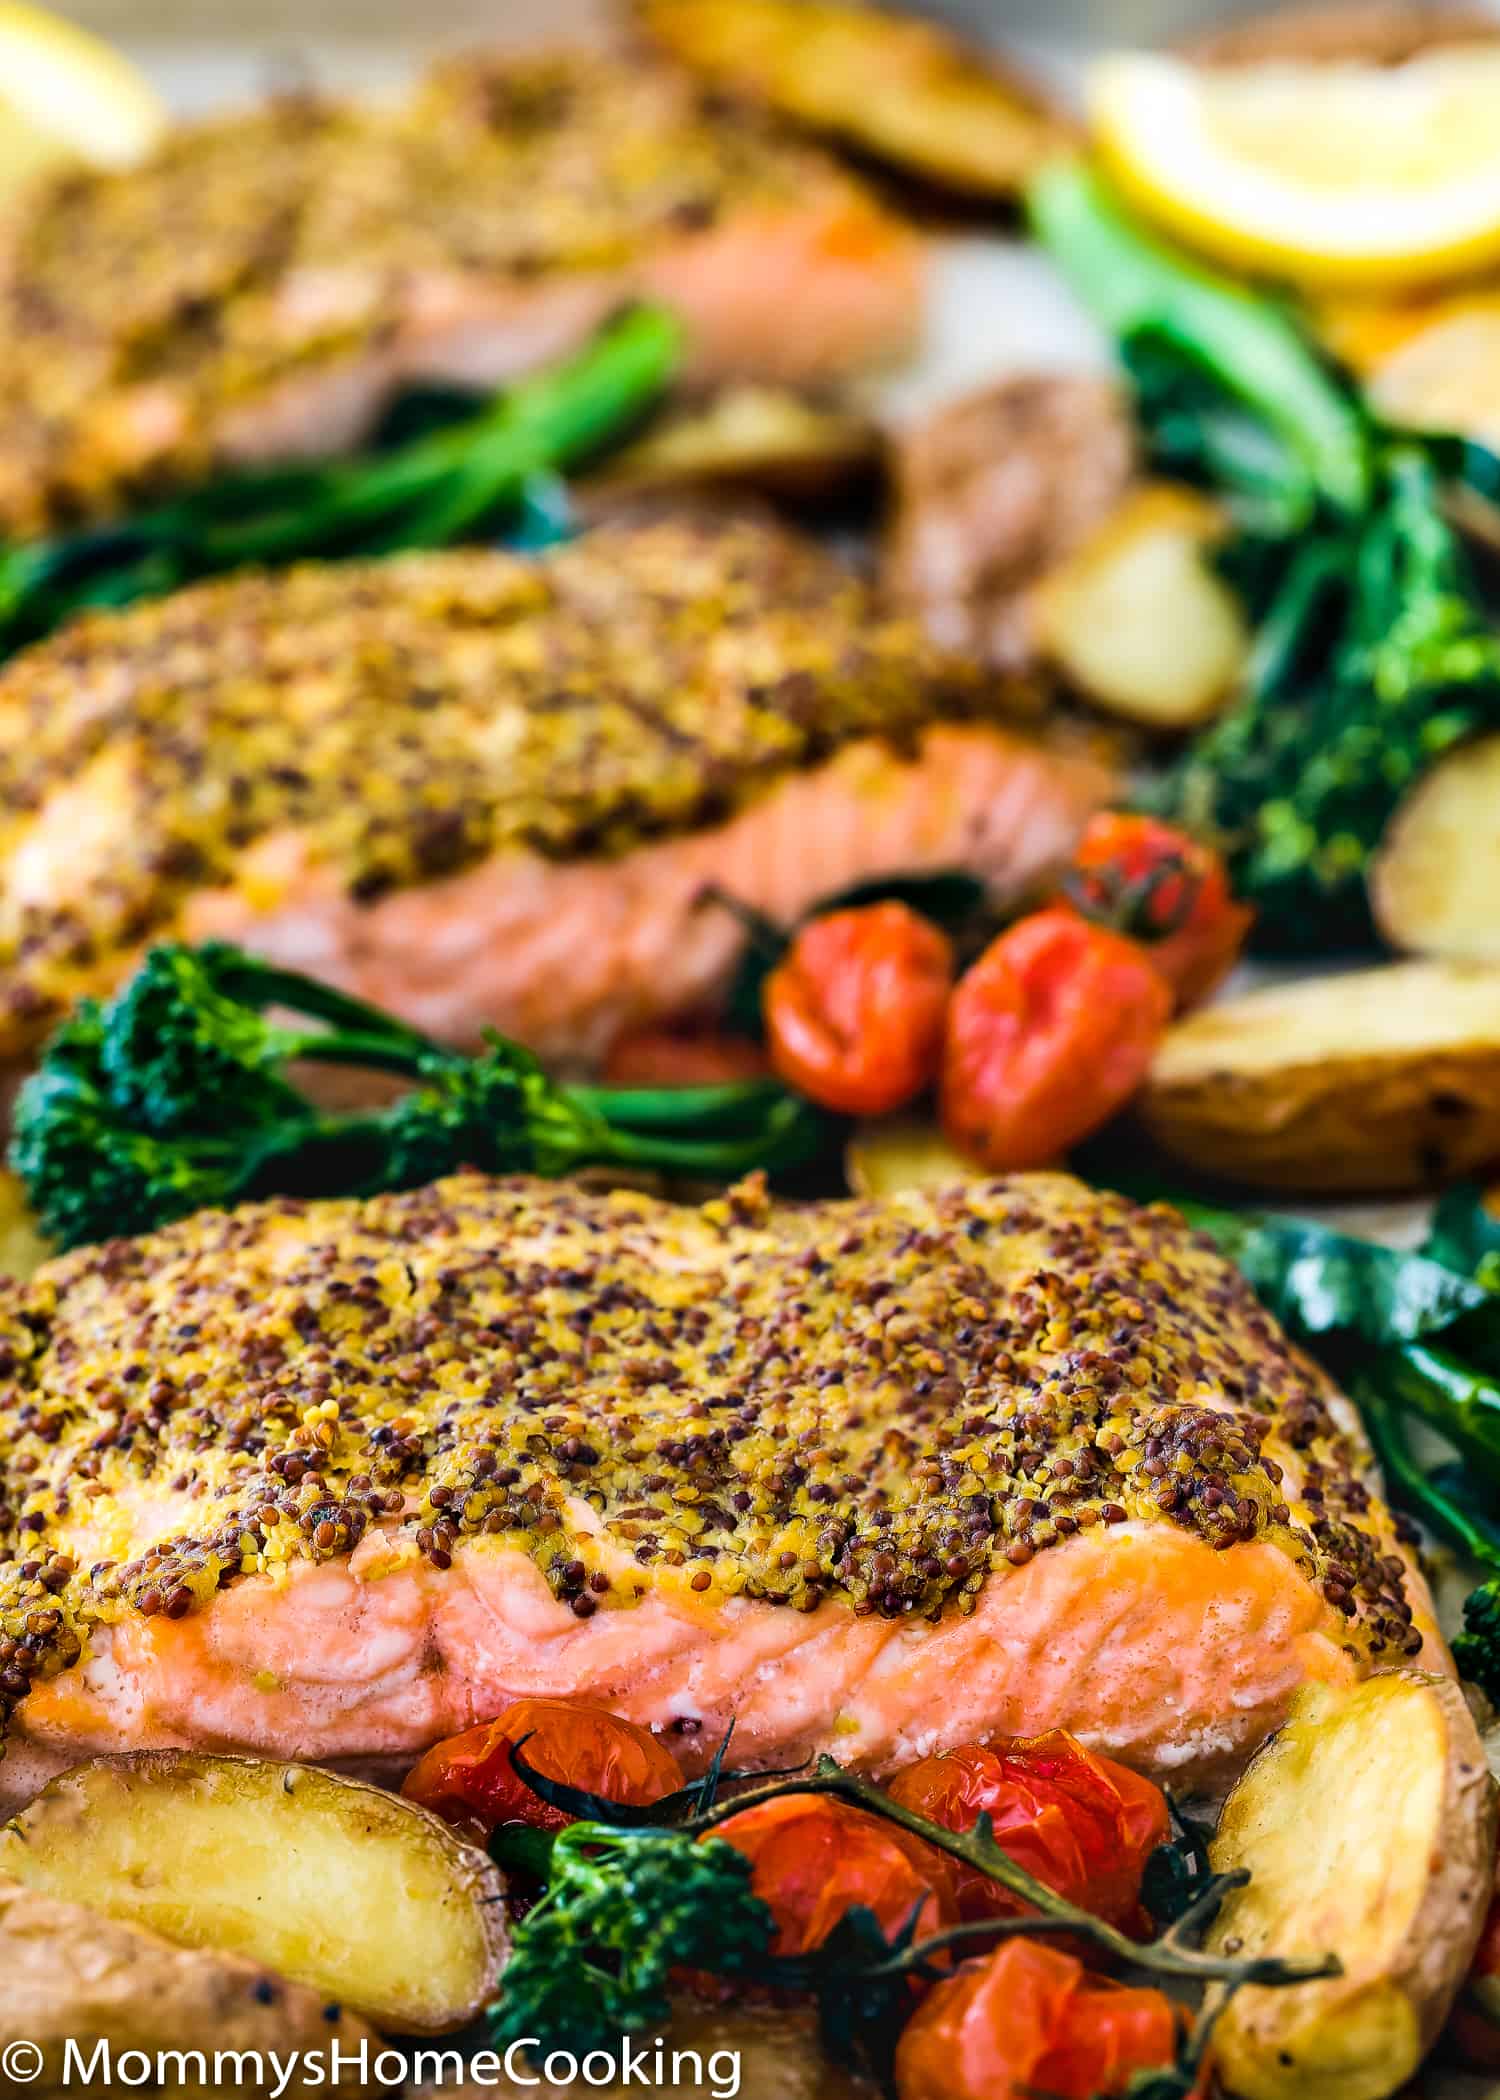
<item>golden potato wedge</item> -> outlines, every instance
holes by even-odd
[[[488,1859],[440,1820],[390,1792],[318,1769],[252,1758],[165,1752],[98,1760],[59,1776],[0,1831],[0,1875],[159,1933],[179,1945],[246,1956],[395,2032],[438,2032],[458,2027],[476,2014],[491,1995],[507,1947],[501,1876]]]
[[[276,2090],[268,2054],[321,2051],[327,2077],[293,2079],[285,2093],[363,2089],[347,2060],[366,2044],[372,2068],[382,2048],[379,2039],[363,2022],[318,1992],[285,1980],[243,1956],[175,1946],[154,1932],[7,1880],[0,1883],[0,2051],[27,2044],[41,2052],[38,2077],[7,2089],[56,2100],[66,2094],[119,2092],[104,2067],[126,2051],[143,2051],[154,2062],[158,2051],[205,2051],[207,2076],[199,2079],[191,2056],[171,2087],[180,2100],[206,2100],[231,2088],[212,2072],[214,2052],[267,2052],[269,2072],[264,2086],[246,2077],[236,2088],[248,2097]],[[5,2062],[19,2071],[27,2059],[6,2055]],[[336,2041],[342,2054],[336,2067],[327,2053]],[[64,2050],[70,2041],[77,2054],[71,2062]]]
[[[709,2100],[709,2095],[725,2092],[738,2075],[738,2090],[745,2100],[876,2100],[877,2087],[837,2064],[819,2045],[816,2016],[809,2010],[760,2006],[706,2005],[685,1998],[676,2003],[664,2041],[665,2074],[656,2089],[680,2096],[680,2100]],[[502,2079],[481,2089],[504,2100],[578,2100],[583,2089],[577,2079],[562,2085],[528,2072],[525,2078]],[[478,2086],[454,2092],[449,2088],[420,2092],[413,2100],[481,2100]],[[639,2080],[597,2088],[601,2100],[623,2100],[644,2090]],[[650,2036],[647,2061],[654,2064],[655,2038]],[[683,2052],[674,2070],[673,2052]]]
[[[1210,1853],[1216,1871],[1249,1870],[1249,1883],[1227,1898],[1208,1940],[1215,1951],[1303,1958],[1336,1952],[1343,1974],[1288,1988],[1243,1988],[1230,1999],[1215,2032],[1215,2065],[1225,2086],[1242,2100],[1382,2100],[1406,2082],[1438,2033],[1473,1954],[1489,1899],[1495,1838],[1494,1790],[1474,1721],[1455,1681],[1404,1669],[1371,1677],[1350,1693],[1312,1685],[1299,1694],[1288,1723],[1253,1760],[1226,1803]]]
[[[814,402],[790,389],[748,384],[724,389],[709,400],[669,410],[635,441],[612,455],[599,470],[574,487],[573,496],[586,516],[594,516],[623,500],[660,492],[724,488],[806,500],[828,495],[878,467],[883,451],[879,432],[869,419],[841,408]]]
[[[1500,1160],[1500,968],[1413,961],[1264,988],[1199,1010],[1173,1025],[1163,1042],[1137,1106],[1145,1124],[1165,1150],[1197,1169],[1265,1188],[1348,1194],[1423,1190]]]
[[[934,1122],[919,1117],[895,1116],[861,1123],[847,1143],[845,1158],[846,1179],[857,1196],[880,1197],[943,1186],[955,1181],[985,1178],[985,1170],[953,1148]]]
[[[1013,198],[1039,163],[1067,136],[1067,126],[1043,94],[990,51],[965,44],[932,23],[838,0],[640,0],[637,14],[654,39],[691,68],[768,104],[784,115],[928,182],[981,197]]]
[[[55,1251],[41,1236],[27,1202],[23,1186],[14,1174],[0,1168],[0,1276],[30,1277]]]
[[[1500,734],[1460,746],[1431,769],[1405,798],[1389,825],[1371,870],[1370,894],[1377,925],[1393,947],[1420,955],[1500,964]]]
[[[1176,484],[1150,483],[1131,490],[1117,509],[1039,583],[1030,608],[1038,649],[1081,694],[1107,710],[1151,731],[1188,730],[1210,719],[1231,698],[1244,672],[1252,639],[1243,607],[1206,557],[1228,528],[1220,507],[1194,490]]]

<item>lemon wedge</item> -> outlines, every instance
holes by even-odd
[[[1390,288],[1432,280],[1500,257],[1500,45],[1480,44],[1431,51],[1398,66],[1284,63],[1209,70],[1172,57],[1128,54],[1102,60],[1089,77],[1089,106],[1099,154],[1119,188],[1145,213],[1217,260],[1308,285]]]
[[[0,191],[71,158],[105,168],[127,167],[142,158],[160,138],[167,113],[152,87],[126,58],[100,39],[44,9],[16,0],[0,0]]]

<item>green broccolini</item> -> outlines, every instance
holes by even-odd
[[[501,1994],[488,2013],[493,2041],[499,2049],[532,2038],[582,2057],[592,2050],[610,2050],[622,2035],[662,2030],[671,2018],[667,1982],[674,1968],[690,1967],[728,1978],[743,1978],[767,1962],[774,1929],[770,1910],[751,1890],[751,1861],[722,1839],[700,1843],[686,1830],[621,1829],[586,1821],[562,1831],[551,1843],[546,1862],[546,1894],[517,1926]]]
[[[643,306],[628,310],[567,361],[529,377],[461,418],[367,456],[221,477],[158,509],[72,535],[21,544],[0,553],[0,656],[44,635],[75,612],[162,595],[200,577],[248,565],[439,547],[481,535],[511,517],[557,473],[579,466],[628,433],[661,395],[678,364],[682,331],[663,309]]]
[[[524,1049],[497,1036],[474,1058],[452,1051],[377,1009],[219,943],[198,949],[168,943],[150,951],[136,974],[109,1003],[84,1002],[55,1035],[17,1100],[11,1158],[46,1234],[62,1247],[153,1229],[191,1212],[276,1193],[359,1196],[416,1186],[462,1167],[555,1175],[587,1164],[614,1164],[720,1179],[802,1163],[823,1149],[829,1126],[817,1112],[770,1080],[686,1090],[610,1090],[558,1087]],[[387,1108],[338,1115],[319,1108],[289,1077],[289,1067],[311,1061],[375,1070],[411,1083]],[[275,1009],[311,1025],[289,1026],[266,1017]]]
[[[1197,738],[1149,797],[1157,808],[1216,838],[1228,853],[1237,890],[1256,907],[1259,945],[1282,953],[1366,943],[1372,936],[1364,873],[1401,794],[1448,747],[1500,722],[1500,639],[1491,633],[1459,537],[1443,512],[1439,448],[1391,438],[1372,425],[1355,395],[1324,365],[1281,306],[1198,265],[1141,231],[1085,166],[1059,162],[1037,177],[1028,200],[1038,235],[1114,339],[1136,384],[1140,414],[1158,464],[1206,483],[1229,502],[1241,530],[1223,556],[1259,627],[1244,690],[1222,719]]]

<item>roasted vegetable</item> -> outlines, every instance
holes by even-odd
[[[724,389],[706,401],[669,409],[633,441],[610,453],[600,468],[577,485],[573,496],[586,519],[649,495],[709,490],[752,491],[806,502],[833,495],[879,467],[881,436],[870,419],[852,410],[810,399],[788,389],[746,384]]]
[[[639,14],[654,36],[681,60],[732,88],[753,95],[797,121],[927,181],[985,197],[1011,197],[1063,134],[1063,127],[1036,88],[999,63],[991,52],[965,45],[933,24],[838,0],[639,0]]]
[[[598,1162],[724,1177],[805,1158],[818,1147],[823,1126],[815,1111],[767,1080],[707,1089],[607,1090],[556,1087],[526,1051],[497,1037],[474,1059],[445,1048],[378,1010],[222,944],[158,946],[107,1006],[86,1002],[61,1026],[17,1100],[12,1158],[45,1230],[63,1245],[145,1231],[191,1211],[278,1192],[355,1195],[415,1186],[463,1166],[554,1174]],[[322,1111],[284,1075],[298,1062],[360,1068],[407,1079],[413,1088],[387,1108],[340,1115]],[[291,1027],[266,1018],[270,1008],[302,1016],[314,1026]]]
[[[1500,1158],[1500,970],[1413,962],[1263,988],[1200,1010],[1174,1025],[1161,1045],[1139,1104],[1146,1127],[1169,1153],[1196,1169],[1261,1187],[1339,1193],[1431,1188]]]
[[[1031,617],[1039,651],[1077,690],[1105,709],[1154,732],[1174,732],[1198,727],[1221,709],[1239,685],[1249,658],[1250,636],[1242,606],[1207,557],[1228,529],[1223,511],[1199,493],[1176,484],[1149,483],[1133,491],[1114,514],[1042,580],[1032,600]]]
[[[1466,961],[1500,962],[1500,734],[1461,745],[1425,774],[1399,807],[1385,833],[1371,870],[1372,902],[1378,929],[1394,947],[1414,953]]]
[[[0,1876],[163,1935],[177,1944],[247,1957],[397,2032],[438,2032],[461,2026],[485,2004],[506,1949],[502,1880],[480,1851],[462,1842],[442,1820],[383,1790],[315,1768],[252,1758],[149,1751],[83,1765],[57,1778],[0,1832]]]
[[[849,1141],[845,1158],[846,1175],[853,1190],[860,1196],[886,1198],[910,1190],[939,1187],[951,1182],[985,1177],[986,1170],[952,1146],[932,1121],[916,1116],[898,1116],[861,1124]]]
[[[490,2018],[493,2041],[502,2049],[533,2036],[581,2055],[612,2046],[622,2034],[657,2031],[669,2017],[667,1986],[674,1969],[690,1966],[730,1978],[751,1974],[768,1953],[772,1932],[771,1914],[750,1889],[750,1861],[723,1841],[699,1845],[686,1831],[646,1829],[617,1830],[596,1822],[579,1822],[555,1836],[545,1859],[546,1894],[522,1919]]]
[[[1276,1992],[1245,1986],[1225,2006],[1214,2033],[1214,2062],[1225,2085],[1243,2100],[1384,2100],[1410,2078],[1440,2029],[1473,1954],[1488,1902],[1495,1842],[1494,1790],[1473,1720],[1456,1683],[1416,1671],[1379,1674],[1343,1694],[1318,1685],[1300,1692],[1288,1723],[1254,1759],[1227,1801],[1210,1853],[1217,1872],[1247,1871],[1249,1881],[1227,1895],[1209,1936],[1213,1947],[1290,1956],[1331,1947],[1339,1957],[1341,1974]]]
[[[816,917],[803,927],[766,981],[763,994],[765,1030],[774,1069],[788,1085],[833,1111],[851,1115],[880,1115],[903,1107],[930,1085],[938,1073],[954,969],[953,945],[938,927],[901,902],[888,900]]]
[[[170,2087],[177,2100],[208,2100],[226,2088],[212,2073],[216,2051],[244,2065],[244,2082],[234,2089],[263,2100],[285,2093],[295,2100],[316,2090],[366,2091],[359,2074],[362,2046],[377,2054],[380,2040],[363,2021],[318,1990],[285,1980],[242,1954],[179,1945],[141,1926],[8,1880],[0,1880],[0,2054],[11,2092],[53,2100],[80,2093],[112,2100],[123,2090],[110,2073],[121,2057],[140,2051],[153,2067],[160,2052],[205,2052],[208,2076],[198,2081],[190,2055]],[[279,2067],[305,2052],[305,2074],[284,2083]],[[253,2077],[257,2053],[264,2067],[263,2083]],[[335,2043],[342,2055],[336,2068],[332,2054]]]
[[[1170,2077],[1180,2057],[1189,2016],[1160,1990],[1126,1985],[1092,1974],[1071,1953],[1034,1941],[1010,1941],[937,1984],[904,2031],[896,2057],[900,2100],[1028,2100],[1040,2094],[1051,2100],[1097,2100],[1102,2096],[1160,2092],[1159,2078]],[[1168,2090],[1187,2095],[1197,2082],[1190,2073]]]
[[[1139,941],[1172,990],[1178,1011],[1202,1004],[1238,961],[1253,914],[1232,897],[1221,856],[1182,830],[1136,812],[1103,811],[1090,818],[1076,846],[1063,886],[1063,899],[1079,914]]]
[[[54,1251],[40,1233],[28,1203],[24,1187],[15,1175],[0,1169],[0,1274],[24,1279],[32,1274]]]
[[[619,319],[569,362],[521,382],[478,413],[366,458],[222,478],[153,512],[62,538],[21,544],[0,555],[0,654],[45,634],[80,609],[161,595],[199,576],[252,564],[439,546],[477,536],[520,503],[529,485],[588,460],[630,429],[663,390],[677,362],[681,331],[665,311],[642,307]]]
[[[965,650],[1013,677],[1035,677],[1039,649],[1034,594],[1044,578],[1107,523],[1125,499],[1137,466],[1137,442],[1124,395],[1117,383],[1090,375],[1038,373],[1018,375],[949,402],[897,434],[891,448],[892,505],[882,550],[881,583],[893,603],[917,617],[941,646]]]
[[[1141,945],[1062,906],[1030,914],[998,937],[960,981],[949,1004],[939,1100],[944,1131],[955,1147],[995,1173],[1043,1166],[1055,1160],[1110,1119],[1132,1098],[1150,1068],[1172,1012],[1174,994]]]
[[[1445,464],[1431,448],[1381,439],[1279,307],[1191,262],[1140,231],[1087,170],[1060,163],[1031,184],[1032,216],[1044,241],[1119,344],[1136,381],[1139,407],[1158,466],[1205,482],[1229,502],[1241,530],[1220,555],[1259,626],[1242,693],[1217,723],[1196,740],[1149,799],[1163,812],[1211,833],[1230,850],[1235,891],[1256,908],[1259,944],[1285,953],[1367,943],[1373,931],[1364,881],[1382,832],[1402,797],[1443,751],[1500,722],[1500,651],[1442,499]]]

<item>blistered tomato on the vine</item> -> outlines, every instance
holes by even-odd
[[[982,1813],[990,1817],[997,1845],[1029,1873],[1060,1895],[1124,1930],[1142,1925],[1139,1897],[1145,1862],[1170,1833],[1167,1801],[1158,1786],[1114,1761],[1091,1752],[1070,1735],[1056,1729],[1036,1738],[1010,1738],[935,1754],[897,1773],[887,1791],[903,1806],[958,1833],[972,1830]],[[957,1860],[950,1861],[964,1918],[1018,1914],[1026,1906],[989,1877]]]
[[[780,1078],[807,1098],[844,1115],[874,1116],[902,1107],[927,1088],[937,1075],[954,965],[951,943],[936,926],[900,902],[889,901],[818,916],[801,929],[763,989],[763,1012],[772,1065]]]
[[[908,2023],[895,2054],[899,2100],[1033,2100],[1044,2093],[1051,2100],[1097,2100],[1125,2093],[1135,2073],[1172,2065],[1182,2034],[1182,2014],[1160,1990],[1124,1987],[1092,1974],[1070,1955],[1037,1939],[1015,1938],[935,1986]]]
[[[768,1801],[719,1823],[711,1833],[734,1846],[753,1863],[752,1888],[771,1909],[777,1928],[774,1952],[797,1954],[820,1945],[852,1906],[861,1905],[873,1912],[887,1938],[901,1931],[917,1911],[917,1934],[923,1938],[959,1920],[948,1855],[868,1811],[827,1796],[795,1793]]]
[[[1023,918],[995,940],[959,983],[949,1004],[941,1083],[942,1121],[951,1143],[996,1173],[1048,1165],[1124,1107],[1143,1080],[1172,1013],[1172,992],[1139,944],[1058,906]]]
[[[1065,898],[1088,918],[1139,941],[1172,987],[1179,1010],[1203,1002],[1237,961],[1253,918],[1252,910],[1234,900],[1223,861],[1218,852],[1179,829],[1144,815],[1108,812],[1092,817],[1077,848]]]

